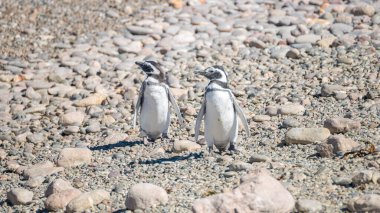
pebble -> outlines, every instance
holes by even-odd
[[[229,171],[235,171],[235,172],[248,170],[252,168],[252,165],[251,164],[240,161],[235,161],[231,163],[228,167]]]
[[[133,34],[136,35],[146,35],[155,33],[152,28],[143,27],[137,26],[128,26],[127,29],[129,31]]]
[[[351,185],[352,183],[352,178],[348,177],[338,177],[333,179],[333,183],[337,185],[346,186],[346,187]]]
[[[355,185],[359,185],[368,183],[372,182],[372,178],[374,173],[374,171],[370,170],[362,170],[353,175],[352,179],[352,183]]]
[[[361,123],[358,121],[353,120],[348,118],[344,118],[338,117],[337,118],[333,118],[325,120],[324,125],[324,127],[329,129],[331,133],[344,133],[348,132],[355,131],[359,130],[361,127]]]
[[[250,163],[259,162],[270,162],[271,160],[271,158],[265,155],[255,154],[250,157],[248,162]]]
[[[96,105],[100,105],[105,100],[107,96],[105,94],[95,93],[83,99],[77,101],[72,104],[75,106],[80,107],[84,107]]]
[[[196,151],[201,149],[201,146],[198,144],[194,142],[186,140],[175,140],[173,145],[173,149],[172,150],[177,153],[189,151],[191,152]]]
[[[310,34],[306,34],[308,35],[303,35],[299,36],[295,39],[295,43],[308,43],[315,44],[319,39],[320,41],[321,37],[320,35]]]
[[[7,198],[11,204],[12,203],[14,205],[25,205],[31,203],[33,199],[33,192],[23,188],[14,188],[7,192]]]
[[[359,146],[359,144],[353,140],[344,136],[345,135],[332,135],[327,139],[327,143],[332,145],[333,147],[333,152],[337,154],[338,153],[344,153],[350,151]]]
[[[280,106],[278,109],[278,114],[287,115],[297,115],[302,114],[306,111],[305,110],[304,106],[303,106],[299,104],[285,104],[287,105]]]
[[[45,202],[45,208],[48,210],[53,211],[57,211],[63,209],[65,209],[69,202],[81,195],[82,192],[80,190],[72,188],[73,189],[69,189],[65,190],[52,194],[48,197],[47,198]]]
[[[292,128],[286,133],[285,137],[285,141],[289,144],[309,144],[313,143],[324,142],[330,135],[330,131],[326,128]]]
[[[296,209],[300,212],[311,212],[309,213],[316,212],[323,212],[324,209],[322,204],[318,201],[317,200],[303,199],[299,199],[296,204]]]
[[[365,15],[370,16],[370,17],[374,15],[375,11],[375,8],[371,5],[364,3],[362,3],[360,4],[355,7],[351,9],[351,13],[357,16]]]
[[[127,195],[125,204],[127,209],[131,210],[135,210],[139,209],[143,210],[154,207],[158,205],[165,205],[168,201],[169,200],[167,192],[162,188],[153,184],[147,183],[139,183],[137,184],[132,186],[129,190]]]
[[[92,158],[92,151],[87,148],[65,148],[63,149],[62,149],[58,157],[57,164],[62,167],[68,168],[88,164],[91,162]]]
[[[60,123],[65,126],[79,126],[83,123],[85,116],[85,114],[81,112],[77,111],[73,111],[75,112],[69,112],[63,115],[60,120]]]
[[[284,121],[282,123],[283,127],[288,128],[299,127],[301,125],[299,121],[297,119],[289,117],[289,118],[284,119]]]
[[[258,122],[270,121],[271,119],[271,117],[267,115],[256,115],[252,117],[253,121]]]
[[[102,189],[92,191],[83,193],[78,196],[70,201],[67,205],[66,210],[68,213],[75,212],[82,212],[88,209],[90,209],[99,204],[105,201],[111,200],[110,199],[110,193]]]
[[[376,194],[366,194],[358,196],[357,196],[352,199],[348,202],[348,209],[353,212],[379,212],[380,210],[380,195]]]

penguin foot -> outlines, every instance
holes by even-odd
[[[163,133],[161,137],[162,142],[170,142],[170,139],[168,133]]]
[[[229,148],[228,149],[228,150],[231,155],[240,153],[240,150],[236,149],[235,145],[231,144]]]

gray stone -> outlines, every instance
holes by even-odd
[[[330,135],[330,131],[326,128],[292,128],[286,133],[285,137],[285,141],[289,144],[309,144],[319,142],[324,142]]]
[[[316,200],[304,199],[299,199],[296,204],[296,209],[300,212],[308,212],[310,213],[323,212],[323,206],[320,202]]]
[[[128,192],[125,205],[126,205],[127,209],[131,210],[135,210],[139,209],[143,210],[149,208],[155,207],[158,205],[163,204],[163,205],[167,203],[168,201],[168,195],[166,191],[162,188],[158,186],[148,183],[140,183],[131,187]]]

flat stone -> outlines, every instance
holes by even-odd
[[[330,131],[326,128],[292,128],[286,133],[285,137],[285,141],[289,144],[308,144],[325,141],[330,135]]]
[[[348,132],[355,131],[359,130],[361,128],[361,124],[360,121],[350,120],[352,119],[347,118],[343,118],[337,117],[339,118],[335,118],[327,119],[324,123],[324,127],[329,129],[331,133],[344,133]]]
[[[153,29],[145,27],[135,26],[128,26],[127,29],[129,31],[133,34],[136,35],[145,35],[152,34],[154,33]]]
[[[79,166],[81,165],[88,164],[91,162],[92,156],[91,150],[87,148],[64,148],[60,153],[57,162],[58,165],[67,168]]]
[[[33,192],[30,191],[23,188],[13,188],[15,189],[11,189],[7,194],[7,198],[13,206],[14,205],[25,205],[31,203],[33,199]]]
[[[296,204],[296,208],[299,212],[303,212],[316,213],[321,212],[324,210],[323,206],[320,202],[316,200],[304,199],[299,199]]]
[[[287,105],[283,105],[278,108],[278,114],[287,115],[297,115],[302,114],[306,111],[305,110],[304,106],[303,106],[299,104],[285,104]]]
[[[315,44],[319,39],[320,41],[321,37],[320,35],[311,34],[308,34],[299,36],[295,39],[295,43],[308,43]]]
[[[196,151],[202,148],[201,147],[199,144],[198,144],[194,142],[186,140],[175,140],[173,146],[173,152],[179,153],[181,152],[190,151]]]
[[[47,176],[60,172],[64,171],[64,168],[62,167],[55,167],[55,166],[52,162],[48,161],[45,162],[36,164],[27,168],[28,169],[24,170],[23,175],[24,176],[27,178],[34,178],[40,176],[44,177]]]
[[[103,104],[101,103],[108,97],[104,94],[99,93],[95,93],[83,99],[77,101],[73,103],[74,106],[81,107],[85,107],[90,106]]]

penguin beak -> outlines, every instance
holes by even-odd
[[[135,64],[141,67],[142,66],[144,62],[136,61]]]
[[[194,73],[198,75],[205,75],[206,74],[205,70],[196,70]]]

